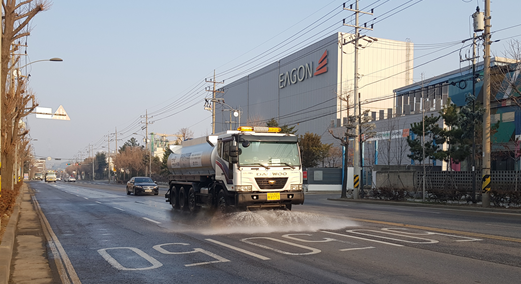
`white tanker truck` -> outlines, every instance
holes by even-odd
[[[165,195],[166,201],[170,203],[174,209],[179,209],[193,213],[203,206],[213,208],[223,213],[228,212],[232,209],[243,210],[270,208],[278,208],[291,210],[293,204],[303,204],[304,200],[302,169],[299,149],[296,135],[278,133],[281,128],[265,127],[240,127],[235,131],[231,130],[217,134],[184,141],[181,146],[173,146],[173,152],[168,159],[168,167],[171,173],[169,184],[169,189]]]

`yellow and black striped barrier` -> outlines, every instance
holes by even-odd
[[[359,186],[359,175],[354,175],[354,188],[358,188]]]
[[[490,175],[484,175],[482,179],[482,193],[486,193],[490,191],[491,187],[491,180]]]

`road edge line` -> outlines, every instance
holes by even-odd
[[[55,260],[56,265],[58,269],[62,283],[82,284],[74,269],[71,262],[62,246],[57,237],[53,231],[38,202],[34,194],[32,197],[34,206],[36,211],[39,216],[42,223],[43,230],[48,243]]]

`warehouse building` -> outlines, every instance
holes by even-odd
[[[339,143],[326,131],[332,127],[339,127],[346,124],[348,115],[353,113],[354,53],[353,34],[336,33],[266,66],[223,87],[222,97],[225,103],[216,105],[216,132],[236,128],[239,124],[264,125],[274,117],[280,125],[296,125],[297,133],[303,135],[306,131],[322,135],[322,143]],[[393,90],[412,83],[413,73],[413,43],[373,38],[366,36],[359,40],[358,64],[359,90],[362,102],[361,107],[362,111],[366,109],[382,111],[387,114],[387,110],[394,108]],[[232,113],[238,112],[236,118]],[[349,95],[349,101],[344,100]]]

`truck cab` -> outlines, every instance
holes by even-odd
[[[238,133],[232,135],[219,138],[217,147],[216,172],[216,180],[220,180],[225,188],[231,203],[238,207],[257,208],[267,208],[284,207],[291,209],[292,204],[302,204],[304,200],[302,189],[302,171],[297,137],[293,135],[285,135],[277,133],[276,129],[269,132],[271,128],[265,127],[260,129],[256,128],[254,133],[253,128],[241,127]]]

